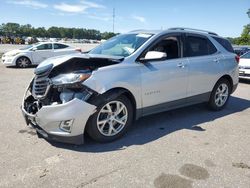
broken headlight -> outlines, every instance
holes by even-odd
[[[91,76],[91,73],[89,72],[85,72],[87,73],[73,73],[65,74],[61,74],[51,79],[51,80],[53,84],[54,85],[71,84],[72,84],[85,81],[87,79]]]

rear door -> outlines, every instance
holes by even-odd
[[[223,56],[218,52],[216,48],[212,43],[206,36],[195,34],[186,34],[185,41],[184,56],[188,58],[188,69],[189,73],[188,80],[187,97],[194,96],[202,94],[207,94],[213,89],[214,85],[218,78],[221,72],[222,66],[220,62],[223,60]]]
[[[53,52],[53,56],[66,55],[66,54],[77,53],[77,51],[73,48],[65,44],[55,43],[53,43],[53,50],[54,48]]]
[[[174,101],[185,98],[187,93],[187,69],[186,65],[187,63],[187,59],[182,57],[182,38],[181,34],[172,34],[163,37],[157,42],[150,47],[144,54],[148,51],[158,51],[167,53],[167,57],[165,60],[151,61],[141,64],[142,95],[143,107],[154,107],[150,108],[155,112],[163,110],[157,109],[157,105],[160,108],[166,103]],[[144,114],[151,113],[146,110],[148,108],[144,108]]]

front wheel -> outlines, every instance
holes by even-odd
[[[28,67],[31,63],[29,59],[26,57],[22,57],[18,58],[16,62],[16,66],[20,68],[24,68]]]
[[[104,103],[98,106],[97,111],[96,113],[92,115],[88,123],[87,128],[87,132],[91,138],[99,142],[109,142],[117,139],[123,135],[127,130],[132,123],[133,119],[133,110],[132,105],[129,99],[122,95],[119,97],[105,101]]]
[[[227,103],[231,92],[231,89],[230,84],[227,79],[222,79],[218,81],[213,90],[211,94],[209,102],[209,106],[212,110],[216,110],[217,111],[223,109]]]

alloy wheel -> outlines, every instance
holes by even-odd
[[[97,120],[97,127],[100,133],[105,136],[112,136],[116,135],[122,131],[128,119],[128,112],[127,108],[122,102],[118,101],[111,101],[103,106],[98,115]]]
[[[221,84],[220,84],[216,91],[215,96],[215,104],[219,107],[223,106],[226,102],[228,98],[229,92],[229,90],[227,84],[223,83]]]
[[[27,58],[23,57],[22,57],[20,58],[19,58],[17,63],[19,67],[20,67],[24,68],[28,66],[30,62],[29,61]]]

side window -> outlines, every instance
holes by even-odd
[[[52,49],[52,44],[50,43],[46,44],[44,44],[37,46],[37,50],[47,50]]]
[[[207,55],[214,54],[217,50],[211,42],[206,38],[195,36],[188,36],[186,37],[184,55],[186,57],[202,56]]]
[[[228,52],[234,53],[234,52],[233,48],[231,44],[228,40],[221,38],[217,37],[213,37],[216,41],[222,45]]]
[[[180,57],[179,42],[180,44],[179,40],[180,41],[179,37],[173,36],[169,37],[167,37],[163,39],[150,48],[149,51],[154,51],[165,52],[167,55],[167,59],[173,59],[178,58]]]
[[[56,43],[54,43],[54,49],[63,49],[69,47],[67,45]]]

